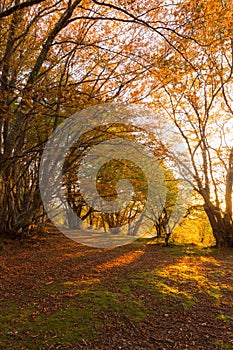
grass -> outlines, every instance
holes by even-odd
[[[79,290],[82,283],[64,283],[63,288],[60,286],[47,286],[35,294],[30,296],[33,300],[40,292],[40,296],[47,295],[52,295],[64,293],[68,295],[68,299],[60,308],[51,311],[43,310],[39,312],[35,303],[32,302],[23,306],[12,300],[5,303],[0,316],[1,332],[0,345],[6,349],[23,349],[38,349],[39,346],[53,344],[55,340],[64,344],[68,344],[75,341],[80,342],[83,338],[90,340],[97,336],[99,327],[101,326],[101,320],[97,316],[103,312],[108,315],[108,322],[113,323],[115,314],[122,314],[129,322],[137,323],[145,319],[147,315],[152,313],[147,304],[147,299],[143,300],[139,300],[138,296],[134,294],[134,287],[143,294],[148,293],[152,296],[154,301],[164,300],[168,297],[176,303],[164,303],[164,312],[170,311],[179,308],[189,308],[195,305],[195,301],[187,294],[169,286],[169,279],[165,278],[161,279],[154,273],[143,273],[133,274],[126,280],[117,281],[113,279],[112,284],[117,283],[118,292],[113,292],[102,286],[97,279],[97,284],[84,283],[88,288]]]
[[[107,313],[109,318],[109,323],[113,322],[113,314],[120,313],[124,314],[127,319],[133,322],[139,322],[146,317],[148,310],[139,300],[134,300],[127,290],[117,293],[111,292],[98,284],[83,292],[78,291],[76,288],[69,291],[66,290],[67,283],[64,286],[64,292],[69,293],[68,300],[58,309],[50,311],[45,310],[38,312],[36,305],[32,303],[22,306],[18,303],[12,300],[2,305],[2,312],[0,316],[1,331],[0,342],[1,348],[10,349],[25,349],[38,349],[38,346],[47,345],[52,345],[54,341],[66,344],[77,341],[81,341],[84,338],[88,340],[96,336],[101,322],[97,315],[103,312]],[[50,290],[46,286],[46,293],[54,295],[54,287]],[[41,290],[41,296],[45,291]],[[61,293],[61,289],[56,289]]]
[[[217,319],[221,320],[227,323],[232,322],[233,320],[233,315],[229,316],[230,315],[220,314],[218,316],[217,314]]]

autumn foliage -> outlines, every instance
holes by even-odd
[[[233,246],[232,192],[233,184],[233,149],[232,128],[233,106],[232,93],[233,55],[233,6],[230,0],[215,0],[147,1],[126,1],[68,0],[53,1],[34,0],[14,1],[6,0],[0,7],[0,167],[0,211],[1,233],[13,236],[26,234],[32,225],[42,222],[46,216],[40,198],[38,172],[42,152],[47,139],[62,121],[78,110],[104,102],[126,102],[143,103],[152,108],[164,119],[168,119],[180,133],[187,145],[192,166],[192,187],[199,194],[218,246]]]

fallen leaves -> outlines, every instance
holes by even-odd
[[[2,313],[5,317],[1,335],[10,349],[27,349],[27,341],[35,344],[30,349],[50,350],[60,349],[67,350],[78,349],[95,350],[122,349],[133,350],[154,349],[198,350],[231,349],[233,337],[233,315],[232,274],[233,270],[232,253],[193,249],[193,253],[186,255],[184,247],[164,248],[158,245],[148,245],[138,242],[113,249],[95,249],[79,245],[58,234],[50,234],[45,237],[38,238],[36,243],[9,241],[5,246],[5,250],[0,252],[0,257],[4,263],[1,267],[0,299],[2,304]],[[50,318],[54,321],[49,324],[46,333],[42,331]],[[91,325],[93,332],[92,336],[88,330]],[[25,322],[28,323],[28,330],[25,329]],[[64,324],[68,327],[61,331]],[[7,318],[8,313],[14,316]]]

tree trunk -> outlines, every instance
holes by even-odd
[[[228,247],[233,248],[233,223],[232,216],[228,213],[224,213],[224,214],[217,208],[212,205],[206,205],[205,204],[204,209],[208,217],[216,242],[216,246],[219,247]]]

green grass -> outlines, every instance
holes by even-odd
[[[90,336],[94,335],[95,325],[96,327],[94,316],[90,309],[82,309],[73,302],[60,309],[51,313],[42,313],[34,317],[30,307],[25,308],[23,312],[12,312],[8,314],[8,317],[1,317],[1,322],[3,334],[0,343],[3,348],[8,349],[38,349],[38,346],[46,344],[51,344],[55,342],[61,342],[66,343],[82,339],[83,335]]]
[[[114,314],[122,314],[122,325],[125,319],[135,323],[142,321],[151,311],[148,307],[146,302],[139,299],[134,293],[134,287],[141,288],[142,292],[145,288],[153,294],[154,301],[164,299],[169,294],[174,300],[178,300],[186,307],[192,307],[193,301],[183,293],[178,293],[174,290],[170,290],[164,281],[156,284],[151,274],[146,274],[142,275],[138,274],[133,276],[128,280],[118,282],[118,292],[113,292],[104,287],[100,284],[96,284],[89,289],[79,292],[74,288],[69,296],[67,301],[61,305],[59,309],[55,310],[38,312],[37,305],[34,301],[23,305],[12,300],[2,305],[2,311],[0,317],[1,328],[0,343],[1,347],[7,349],[28,349],[32,350],[37,349],[41,346],[54,344],[56,342],[64,344],[81,341],[82,339],[91,340],[96,336],[102,321],[98,316],[101,312],[105,312],[108,316],[108,323],[114,322]],[[54,295],[54,291],[58,289],[51,286],[51,290],[46,286],[46,293]],[[166,305],[166,310],[170,310],[172,305]],[[41,295],[45,295],[45,291],[41,290]],[[59,293],[62,292],[58,287]],[[66,286],[64,286],[64,291],[66,290]]]
[[[149,271],[132,275],[134,276],[129,281],[129,286],[135,286],[141,289],[142,293],[145,290],[151,294],[155,300],[160,301],[167,301],[169,298],[170,304],[170,309],[174,309],[182,307],[183,308],[188,308],[194,306],[196,302],[193,296],[185,292],[180,291],[177,287],[171,286],[173,282],[169,277],[161,277],[158,273],[158,271]],[[168,303],[165,303],[166,308],[169,307]]]
[[[131,299],[127,292],[113,293],[104,288],[99,284],[81,293],[76,292],[68,297],[68,301],[63,304],[58,310],[46,311],[38,313],[36,306],[32,303],[22,306],[13,300],[2,306],[2,312],[0,316],[1,331],[0,332],[0,347],[7,349],[25,349],[38,349],[39,346],[53,344],[57,342],[64,344],[81,341],[83,338],[89,340],[95,337],[100,326],[101,322],[98,316],[103,311],[109,315],[109,323],[114,322],[112,317],[116,313],[120,313],[133,322],[140,322],[146,315],[148,310],[140,301]],[[55,293],[52,288],[50,292]]]
[[[226,350],[232,350],[232,344],[221,341],[216,341],[215,344],[219,349]]]
[[[219,314],[217,317],[217,319],[222,320],[227,323],[230,322],[232,322],[233,320],[233,315],[229,316],[231,315]]]

